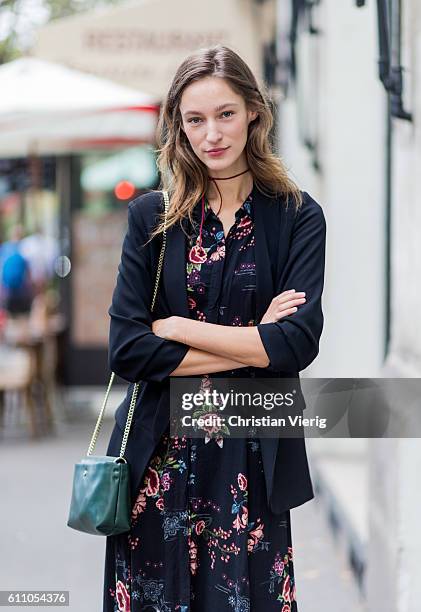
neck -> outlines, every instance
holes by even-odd
[[[250,171],[245,171],[248,166],[246,162],[236,169],[232,167],[221,172],[213,171],[209,173],[210,179],[209,187],[206,196],[213,208],[222,209],[226,212],[230,210],[235,210],[242,204],[253,188],[253,177]]]

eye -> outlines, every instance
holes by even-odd
[[[200,117],[193,117],[189,119],[188,118],[187,123],[190,123],[194,125],[197,125],[199,121],[201,121]],[[226,115],[224,114],[228,113],[230,114],[227,118],[232,115],[235,114],[234,111],[230,110],[226,110],[228,111],[223,111],[221,114],[221,116]]]

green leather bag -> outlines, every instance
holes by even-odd
[[[110,536],[130,531],[131,510],[130,487],[130,468],[124,456],[139,388],[138,382],[134,386],[121,446],[120,453],[118,457],[92,455],[97,440],[110,390],[115,376],[112,372],[101,410],[94,429],[86,456],[74,467],[72,494],[67,525],[72,528],[89,534]],[[158,265],[151,310],[154,308],[165,251],[166,239],[166,230],[163,231],[163,240]],[[163,191],[165,207],[165,226],[169,205],[168,191]]]

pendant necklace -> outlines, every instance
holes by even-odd
[[[206,252],[202,246],[202,231],[204,219],[205,198],[203,193],[202,200],[202,207],[201,222],[200,226],[199,235],[195,245],[190,249],[189,254],[189,261],[192,263],[204,263],[206,260]],[[221,180],[226,180],[230,179],[235,178],[249,171],[250,169],[249,167],[245,170],[235,175],[228,177],[219,178],[215,177],[209,177],[212,181]],[[216,183],[215,184],[216,188],[218,191],[221,198],[221,203],[217,213],[214,214],[218,215],[221,209],[222,203],[222,196],[220,191]]]

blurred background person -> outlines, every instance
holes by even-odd
[[[34,293],[34,286],[31,275],[31,271],[29,262],[22,252],[21,245],[24,232],[21,224],[17,224],[11,229],[10,239],[0,246],[0,300],[1,306],[11,318],[13,317],[30,314]]]
[[[23,238],[20,242],[20,252],[29,264],[30,274],[33,285],[34,294],[38,294],[46,289],[54,274],[54,262],[58,254],[58,242],[51,236],[43,235],[40,225],[36,225],[34,231]]]

